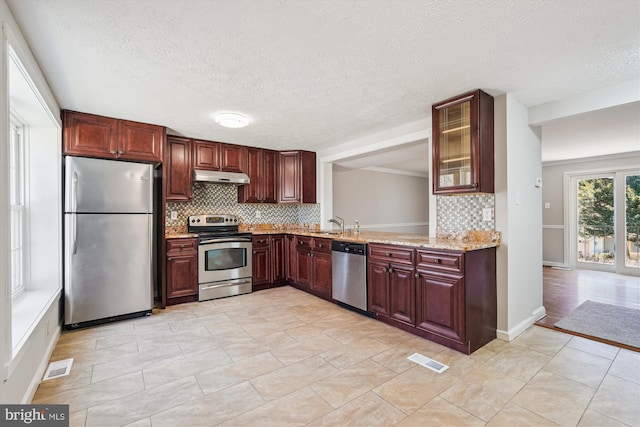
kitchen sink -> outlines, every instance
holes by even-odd
[[[320,231],[316,233],[318,234],[327,235],[339,235],[342,233],[339,231]]]

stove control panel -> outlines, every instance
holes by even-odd
[[[188,217],[188,227],[210,227],[223,226],[236,225],[238,224],[238,220],[237,216],[233,215],[221,214],[212,214],[208,215],[193,215]]]

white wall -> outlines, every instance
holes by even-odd
[[[543,261],[545,265],[558,266],[569,266],[569,254],[565,253],[565,249],[568,245],[565,239],[567,229],[566,216],[569,212],[565,212],[567,197],[564,180],[565,174],[598,171],[615,171],[624,169],[640,167],[640,152],[618,155],[574,160],[543,163],[542,168],[543,184],[542,199],[543,205],[549,203],[549,208],[543,208]],[[636,141],[640,141],[640,133],[636,137]]]
[[[542,302],[542,237],[540,232],[542,223],[541,204],[541,189],[535,186],[537,178],[541,177],[541,143],[540,130],[529,126],[528,109],[509,94],[495,98],[495,177],[496,229],[502,232],[502,241],[497,253],[498,327],[498,337],[510,341],[545,314]]]
[[[29,327],[30,333],[14,357],[12,345],[12,309],[9,267],[9,226],[8,163],[8,132],[4,131],[0,134],[0,345],[0,357],[3,380],[0,384],[0,403],[29,403],[45,368],[60,331],[61,315],[59,297],[44,309],[37,323]],[[40,101],[47,109],[55,131],[50,128],[46,130],[34,128],[34,135],[45,135],[52,136],[51,132],[56,133],[54,146],[47,147],[43,153],[35,153],[31,167],[40,167],[39,159],[48,159],[50,165],[43,191],[53,192],[45,195],[45,200],[56,199],[55,204],[46,207],[36,206],[47,214],[53,210],[54,227],[45,232],[49,238],[47,246],[36,240],[35,255],[40,256],[45,252],[49,258],[49,263],[43,265],[43,271],[49,271],[50,286],[58,289],[59,296],[60,278],[60,223],[55,221],[55,216],[60,214],[60,131],[61,127],[59,107],[44,77],[5,0],[0,0],[0,21],[2,25],[3,42],[0,46],[0,64],[2,87],[0,94],[0,129],[8,129],[9,119],[8,42],[12,47],[31,78],[34,86],[41,96]],[[37,286],[43,285],[46,280],[43,277]],[[46,222],[39,222],[46,227],[52,224]],[[43,183],[37,180],[35,184]],[[35,193],[41,189],[34,189]]]
[[[334,165],[333,170],[333,214],[344,218],[346,227],[352,227],[357,219],[363,229],[368,229],[374,231],[388,231],[421,234],[428,234],[428,222],[429,218],[428,195],[430,191],[428,178],[368,170],[356,169],[349,169]],[[331,228],[332,224],[321,224],[322,228]]]

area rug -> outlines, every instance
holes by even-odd
[[[640,348],[640,310],[599,303],[587,300],[568,315],[555,324],[555,327],[580,334],[586,336],[595,337],[607,341],[621,344],[637,348]]]

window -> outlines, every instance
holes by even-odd
[[[25,210],[25,176],[25,159],[24,126],[12,119],[10,125],[9,152],[9,174],[10,196],[10,235],[11,291],[12,299],[20,295],[25,291],[25,273],[26,269],[25,254],[26,229]]]

